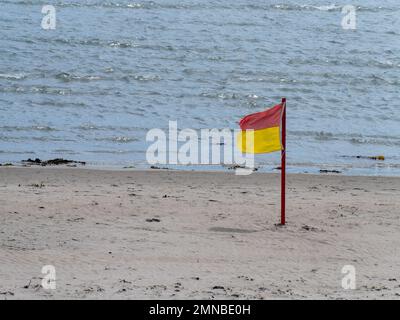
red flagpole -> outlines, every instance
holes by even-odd
[[[281,161],[281,225],[285,225],[286,220],[285,218],[286,196],[286,98],[282,98],[283,113],[282,116],[282,140]]]

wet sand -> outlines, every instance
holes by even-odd
[[[107,170],[49,167],[32,167],[28,168],[0,167],[0,299],[98,299],[310,299],[359,299],[400,298],[400,179],[384,177],[352,177],[336,175],[288,175],[287,226],[281,227],[275,225],[279,220],[279,174],[255,173],[249,176],[236,176],[232,173],[212,172],[181,172],[166,170],[137,171],[133,170]],[[44,265],[53,265],[56,269],[56,290],[46,290],[40,285],[43,277],[41,270]],[[342,289],[343,265],[354,265],[356,272],[356,290]]]

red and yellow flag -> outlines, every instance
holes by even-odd
[[[239,124],[242,131],[238,134],[238,144],[239,150],[244,153],[267,153],[282,150],[280,129],[284,105],[283,102],[267,110],[260,112],[248,115],[241,119]],[[246,132],[246,130],[251,130]]]

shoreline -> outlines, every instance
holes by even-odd
[[[0,255],[3,259],[0,274],[0,299],[105,299],[381,299],[396,299],[400,294],[400,280],[397,267],[400,263],[398,232],[400,228],[400,177],[354,177],[335,175],[287,174],[287,226],[281,227],[275,226],[279,221],[279,174],[256,173],[248,176],[236,176],[232,173],[161,170],[96,170],[85,168],[35,167],[30,168],[0,167]],[[46,290],[41,287],[43,265],[54,265],[57,273],[57,290]],[[357,273],[357,288],[353,290],[342,289],[342,267],[353,264]]]
[[[94,164],[78,165],[48,165],[44,166],[38,165],[27,165],[12,163],[7,163],[3,164],[0,164],[0,168],[13,168],[20,169],[26,168],[57,169],[84,170],[108,171],[119,172],[135,172],[146,171],[150,172],[159,171],[166,172],[199,173],[231,174],[235,176],[234,170],[230,168],[221,166],[209,170],[201,168],[202,169],[192,169],[196,166],[183,166],[168,167],[162,166],[154,168],[148,165],[144,166],[101,165]],[[299,171],[291,172],[292,167],[288,166],[286,174],[291,176],[294,175],[328,176],[347,177],[394,178],[400,179],[400,175],[360,174],[357,173],[351,174],[344,172],[331,172],[337,169],[328,169],[328,172],[323,172],[315,171],[317,172]],[[272,169],[271,171],[267,171],[256,169],[250,176],[255,174],[276,175],[280,175],[280,169]],[[326,169],[318,169],[322,171]],[[333,168],[333,166],[329,167]]]
[[[63,164],[55,165],[46,165],[44,166],[31,164],[4,162],[6,163],[0,164],[0,168],[47,168],[82,169],[106,171],[122,171],[126,172],[131,171],[155,171],[159,170],[163,171],[186,172],[202,172],[225,173],[229,173],[234,175],[234,171],[231,167],[222,165],[176,165],[172,166],[164,165],[141,165],[99,164],[86,163],[85,165],[77,164],[67,165]],[[309,167],[303,167],[291,166],[288,164],[285,172],[290,175],[311,175],[353,177],[365,177],[400,178],[400,170],[397,174],[394,170],[389,174],[383,174],[382,171],[387,168],[382,167],[374,174],[371,173],[371,168],[366,169],[367,172],[360,171],[361,167],[351,169],[347,168],[344,170],[343,166],[337,165],[329,165],[313,166],[311,171]],[[271,168],[275,166],[268,166],[268,168],[260,166],[250,175],[257,174],[280,174],[280,169]],[[300,170],[300,168],[308,168],[308,170]]]

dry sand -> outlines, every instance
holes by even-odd
[[[166,170],[134,171],[36,167],[26,168],[0,167],[0,299],[73,299],[77,298],[136,299],[206,299],[237,298],[241,299],[370,298],[398,298],[400,294],[400,178],[352,177],[325,175],[288,175],[288,223],[286,227],[277,227],[279,212],[279,174],[266,174],[256,173],[249,176],[236,176],[232,173],[178,172]],[[57,290],[46,290],[41,287],[41,268],[45,265],[55,265]],[[344,265],[353,265],[356,269],[356,290],[344,290],[341,285],[343,276],[341,270]]]

